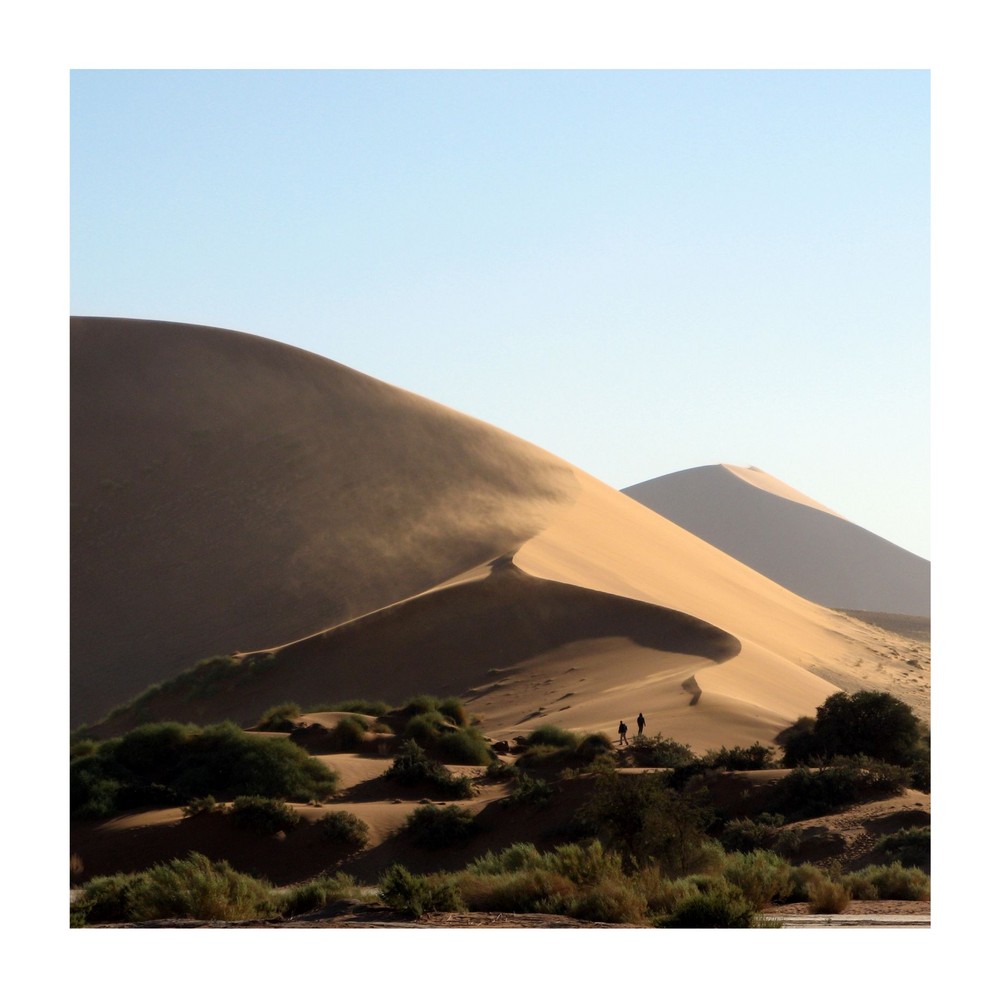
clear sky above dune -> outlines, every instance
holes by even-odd
[[[867,529],[929,558],[930,212],[930,76],[924,71],[338,71],[75,71],[71,77],[71,310],[77,314],[121,315],[221,325],[297,345],[512,431],[618,488],[689,467],[715,463],[754,464]]]

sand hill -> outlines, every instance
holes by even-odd
[[[420,692],[462,695],[495,736],[523,732],[547,719],[567,728],[611,731],[643,710],[651,732],[661,731],[699,749],[767,740],[839,688],[884,687],[928,716],[928,646],[810,603],[656,513],[550,454],[492,427],[309,353],[254,336],[203,327],[122,319],[76,318],[71,325],[72,429],[72,722],[93,722],[109,709],[210,655],[272,650],[277,664],[214,697],[164,703],[158,716],[251,723],[267,705],[291,698],[305,705],[360,695],[398,701]]]
[[[786,588],[810,600],[829,607],[930,617],[930,563],[849,521],[756,467],[742,468],[723,464],[696,468],[670,474],[622,490],[625,494],[693,533]]]

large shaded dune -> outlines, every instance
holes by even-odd
[[[930,563],[836,514],[756,468],[715,465],[681,471],[629,487],[623,492],[802,597],[829,607],[921,616],[930,616]]]
[[[929,705],[926,654],[901,637],[809,602],[583,471],[499,430],[300,350],[246,335],[201,327],[104,319],[73,321],[72,710],[74,721],[96,721],[104,712],[216,653],[273,651],[275,666],[247,673],[214,696],[164,702],[148,716],[253,719],[264,706],[294,698],[302,704],[364,696],[396,701],[417,693],[460,694],[484,720],[487,731],[503,737],[550,719],[577,730],[615,730],[618,721],[643,711],[650,726],[701,748],[770,738],[837,690],[867,686],[899,692],[925,717]]]
[[[517,547],[545,522],[547,508],[569,499],[577,488],[570,466],[509,434],[302,350],[245,334],[182,324],[99,318],[73,318],[71,326],[71,713],[73,723],[95,720],[109,709],[210,655],[291,641],[396,602]]]

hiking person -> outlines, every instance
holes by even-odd
[[[619,744],[628,744],[627,737],[627,726],[624,721],[620,721],[618,729],[619,737]]]
[[[643,714],[640,712],[636,720],[638,731],[639,736],[642,736],[645,725],[645,720]]]

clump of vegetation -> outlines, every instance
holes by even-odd
[[[517,776],[515,783],[508,797],[503,799],[505,804],[527,804],[541,806],[549,802],[553,794],[553,788],[546,780],[534,777],[522,771],[516,770]]]
[[[892,859],[908,867],[920,867],[929,870],[931,861],[931,833],[929,825],[920,827],[904,829],[881,838],[876,847],[882,850]]]
[[[772,852],[764,850],[756,850],[748,853],[734,853],[727,857],[723,875],[726,880],[738,887],[755,911],[759,911],[779,899],[785,898],[792,893],[791,866],[786,860]]]
[[[794,852],[800,842],[800,833],[796,830],[783,828],[784,815],[764,812],[753,818],[740,818],[727,821],[719,834],[719,839],[727,852],[749,852],[762,849],[786,855]]]
[[[278,799],[249,795],[236,797],[227,813],[237,829],[253,832],[260,835],[274,835],[280,832],[289,832],[301,822],[301,816],[284,801]]]
[[[295,719],[302,715],[302,711],[298,704],[290,701],[270,707],[262,713],[255,726],[257,731],[288,732],[295,727]]]
[[[724,881],[716,881],[705,892],[700,892],[681,901],[672,913],[654,921],[655,926],[661,928],[751,928],[755,926],[756,910],[736,885]]]
[[[327,799],[336,788],[337,778],[328,768],[289,740],[254,737],[228,722],[203,728],[190,724],[164,722],[139,726],[121,737],[101,742],[96,751],[70,763],[71,815],[78,818],[104,818],[133,807],[182,805],[202,796],[230,799],[240,795],[256,795],[304,801]]]
[[[451,880],[445,877],[430,877],[413,874],[400,864],[396,863],[387,868],[379,882],[378,891],[380,899],[390,906],[415,918],[419,918],[425,911],[464,911],[464,905]]]
[[[472,781],[466,776],[454,776],[442,765],[430,759],[421,747],[411,740],[404,742],[392,765],[386,774],[386,779],[396,782],[404,786],[424,786],[432,788],[442,795],[455,799],[465,799],[473,797]]]
[[[403,830],[413,843],[425,849],[436,850],[463,846],[479,831],[473,814],[455,804],[441,807],[428,803],[417,808],[409,815]]]
[[[369,837],[368,825],[354,814],[346,811],[334,811],[323,816],[317,823],[323,838],[328,841],[349,846],[353,849],[362,849],[367,845]]]
[[[273,917],[279,912],[271,885],[265,881],[237,872],[226,861],[213,862],[201,854],[191,853],[188,857],[159,864],[143,872],[96,878],[85,885],[80,900],[74,905],[86,924],[122,922],[139,922],[169,918],[231,921]]]
[[[794,766],[813,763],[838,757],[862,756],[900,766],[909,766],[917,760],[920,747],[920,728],[916,717],[909,706],[886,692],[859,691],[853,694],[839,692],[828,698],[817,710],[815,721],[803,717],[783,735],[785,766]]]
[[[888,865],[870,865],[861,870],[842,876],[841,881],[853,898],[864,900],[912,900],[925,901],[930,899],[930,877],[918,868],[904,866],[898,861]]]
[[[845,885],[825,878],[811,885],[809,891],[809,911],[814,914],[837,914],[843,912],[851,902],[851,894]]]
[[[708,839],[706,832],[713,816],[703,796],[679,791],[670,787],[659,774],[621,774],[616,770],[595,776],[593,793],[577,813],[579,826],[601,840],[606,846],[619,850],[628,864],[635,868],[653,859],[670,874],[677,875],[696,871],[703,860]]]
[[[735,771],[758,771],[777,767],[774,748],[756,742],[749,747],[736,747],[729,749],[722,747],[717,750],[711,750],[703,755],[703,761],[708,768]]]
[[[484,777],[489,780],[493,781],[508,780],[516,778],[521,771],[517,767],[512,764],[503,762],[499,760],[493,760],[487,767]]]
[[[185,817],[194,817],[203,814],[215,813],[222,810],[222,806],[217,802],[213,796],[209,795],[210,796],[195,798],[181,808]]]
[[[356,898],[363,892],[353,877],[339,871],[331,876],[321,876],[280,892],[276,892],[276,902],[282,917],[291,918],[322,909],[334,901],[349,898]]]
[[[524,742],[526,749],[519,757],[516,764],[520,769],[571,769],[576,770],[590,766],[595,762],[605,757],[610,758],[613,751],[610,740],[602,733],[593,733],[581,735],[547,723],[532,731]]]
[[[834,758],[829,764],[815,771],[800,766],[776,784],[775,791],[782,809],[796,820],[830,813],[854,803],[898,795],[904,790],[908,774],[904,768],[862,757]]]
[[[697,757],[689,745],[680,743],[671,738],[664,738],[659,732],[656,736],[639,735],[635,737],[630,747],[630,754],[635,765],[650,768],[674,768],[692,763]]]
[[[391,709],[390,705],[382,701],[359,698],[340,701],[333,703],[325,703],[312,706],[306,713],[321,713],[325,712],[348,713],[363,715],[371,717],[380,717],[389,713]]]

